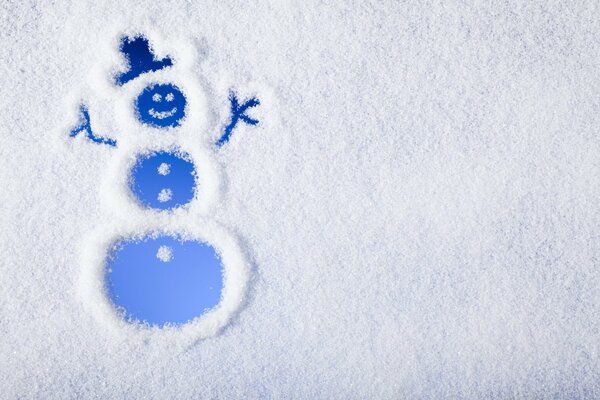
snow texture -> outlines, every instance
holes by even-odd
[[[167,163],[161,163],[158,168],[158,173],[161,175],[165,176],[169,174],[170,172],[170,165]]]
[[[171,189],[161,189],[161,190],[158,195],[157,200],[160,202],[166,202],[172,199],[172,194],[173,194]]]
[[[157,255],[156,255],[159,260],[166,263],[166,262],[170,262],[173,258],[173,253],[171,248],[167,246],[163,245],[158,248]]]
[[[212,2],[112,1],[44,2],[7,0],[0,5],[0,160],[0,273],[0,391],[2,398],[88,399],[97,398],[321,398],[325,399],[470,398],[600,398],[600,5],[597,1],[501,2],[485,6],[464,2]],[[110,245],[118,238],[141,237],[153,232],[179,234],[214,245],[224,262],[226,277],[221,313],[208,315],[182,328],[152,329],[127,323],[110,306],[104,294],[102,262]],[[197,165],[198,194],[189,207],[163,212],[139,208],[126,189],[128,172],[139,153],[181,147]],[[171,82],[186,91],[188,111],[180,126],[163,132],[137,122],[132,101],[149,82]],[[122,35],[145,34],[159,60],[171,56],[174,65],[116,86],[114,78],[127,69],[118,45]],[[233,90],[240,99],[261,99],[251,113],[259,125],[238,123],[227,144],[214,146],[231,120],[229,94]],[[86,104],[93,133],[116,140],[116,147],[94,143],[83,134],[68,136],[81,122],[80,105]]]

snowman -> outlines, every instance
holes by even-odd
[[[116,76],[112,84],[99,89],[108,103],[114,101],[113,114],[115,122],[104,125],[116,128],[112,135],[99,135],[93,122],[93,108],[81,104],[81,122],[69,135],[81,144],[91,143],[112,149],[109,168],[100,185],[100,192],[107,215],[106,222],[94,228],[84,242],[81,293],[89,310],[114,330],[144,337],[169,335],[195,339],[213,335],[226,325],[243,302],[249,276],[249,267],[243,251],[234,235],[210,217],[211,208],[218,202],[222,190],[218,166],[213,153],[227,143],[238,124],[255,125],[259,122],[248,114],[250,110],[260,104],[256,97],[240,102],[234,93],[230,93],[231,117],[222,134],[216,139],[198,133],[206,130],[208,109],[203,90],[191,70],[195,60],[187,56],[194,52],[186,48],[175,61],[168,56],[157,58],[147,38],[139,36],[121,38],[120,50],[127,60],[127,69]],[[99,103],[98,109],[110,108]]]

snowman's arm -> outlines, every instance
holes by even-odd
[[[241,105],[240,105],[235,92],[231,92],[229,97],[231,105],[231,121],[226,127],[223,134],[215,144],[219,147],[228,142],[233,130],[239,121],[240,120],[250,125],[257,125],[259,121],[246,115],[246,111],[250,108],[260,105],[260,101],[257,98],[253,97],[247,100]]]
[[[95,143],[100,144],[106,144],[111,146],[116,147],[117,142],[113,139],[100,137],[95,135],[92,130],[91,127],[89,112],[87,106],[82,104],[80,107],[80,111],[82,115],[83,119],[82,124],[71,130],[70,137],[76,137],[80,132],[84,132],[87,137]]]

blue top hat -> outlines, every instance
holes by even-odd
[[[128,60],[129,70],[116,76],[116,81],[117,85],[121,86],[144,73],[155,71],[168,67],[172,65],[172,60],[168,56],[160,60],[156,60],[153,53],[150,48],[149,42],[143,35],[131,38],[124,36],[121,40],[120,50]]]

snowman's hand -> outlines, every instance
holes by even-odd
[[[252,125],[257,125],[259,121],[246,115],[246,111],[250,108],[260,105],[260,101],[254,97],[246,100],[241,106],[234,92],[231,92],[229,97],[231,105],[231,120],[225,129],[224,133],[216,144],[219,147],[225,144],[229,139],[233,130],[240,119],[247,124]]]
[[[87,137],[94,142],[100,144],[106,144],[111,146],[116,147],[116,140],[108,138],[99,137],[94,134],[91,128],[90,118],[88,109],[86,105],[81,105],[80,109],[83,119],[82,123],[77,127],[71,130],[70,137],[76,137],[80,132],[84,132]]]

